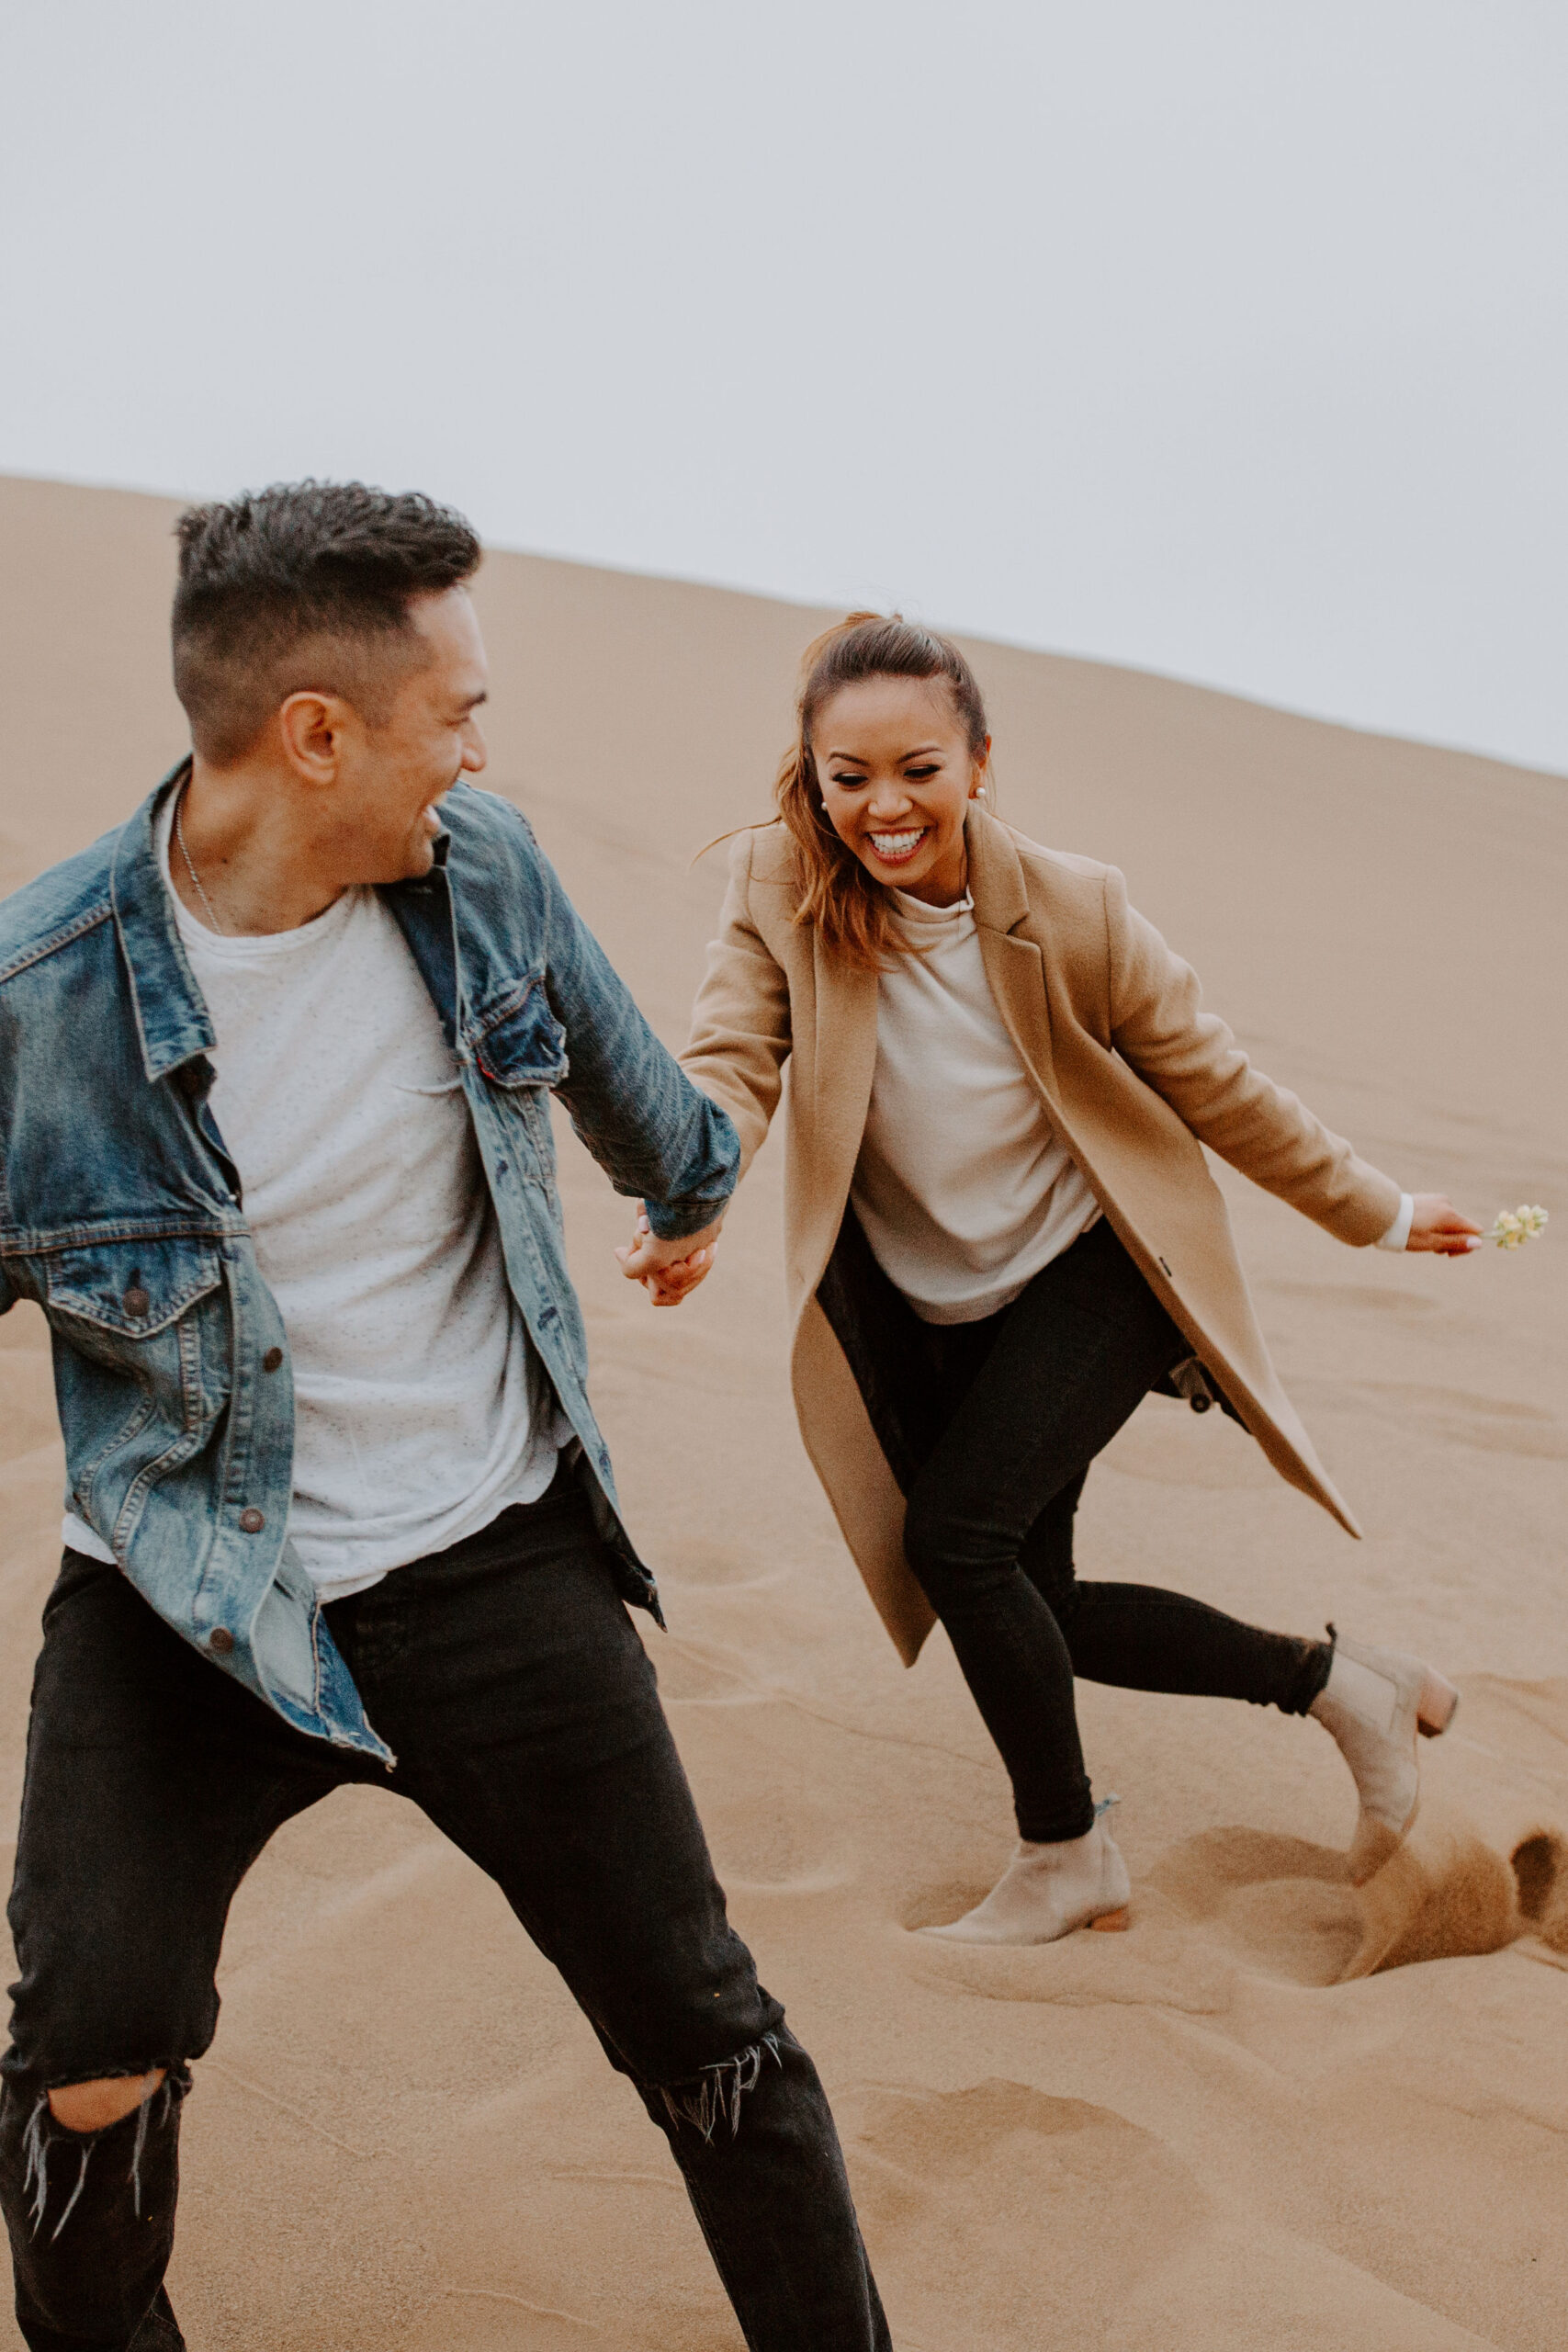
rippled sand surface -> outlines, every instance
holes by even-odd
[[[1367,1530],[1359,1546],[1280,1483],[1233,1425],[1151,1399],[1090,1478],[1081,1524],[1084,1571],[1167,1581],[1272,1623],[1422,1647],[1461,1685],[1410,1849],[1359,1895],[1340,1870],[1354,1815],[1349,1780],[1318,1726],[1218,1703],[1082,1689],[1087,1746],[1134,1876],[1132,1931],[1001,1954],[931,1947],[910,1931],[978,1894],[1009,1849],[1007,1788],[940,1634],[908,1674],[879,1631],[797,1443],[784,1387],[778,1159],[765,1151],[730,1220],[717,1275],[680,1314],[652,1313],[609,1257],[625,1211],[568,1139],[564,1192],[605,1421],[633,1527],[662,1576],[671,1632],[648,1635],[736,1917],[828,2079],[899,2352],[1028,2352],[1059,2343],[1124,2352],[1558,2352],[1568,2290],[1568,1898],[1555,1834],[1568,1826],[1568,1160],[1562,910],[1568,903],[1568,784],[1459,755],[1347,732],[1131,673],[983,646],[1005,814],[1040,840],[1113,860],[1260,1060],[1408,1186],[1445,1189],[1478,1215],[1539,1199],[1558,1223],[1530,1251],[1454,1266],[1348,1251],[1259,1194],[1224,1180],[1280,1369]],[[717,2352],[739,2344],[663,2144],[493,1889],[410,1808],[382,1792],[348,1792],[288,1828],[241,1892],[222,1967],[222,2025],[186,2115],[186,2197],[171,2288],[196,2352]],[[796,654],[817,616],[761,601],[502,555],[480,585],[494,669],[491,785],[517,798],[664,1035],[677,1043],[719,896],[722,859],[688,865],[707,836],[764,812]],[[183,748],[164,653],[172,507],[109,493],[0,482],[0,887],[10,888],[127,814]],[[40,1321],[26,1308],[0,1323],[0,1825],[14,1824],[38,1613],[56,1564],[61,1473]]]

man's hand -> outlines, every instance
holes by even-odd
[[[1414,1217],[1406,1245],[1407,1250],[1433,1252],[1451,1256],[1467,1255],[1483,1246],[1481,1227],[1457,1211],[1447,1196],[1438,1194],[1416,1194]]]
[[[632,1244],[616,1248],[615,1253],[626,1278],[642,1283],[655,1306],[677,1306],[705,1279],[713,1263],[723,1218],[719,1218],[698,1233],[665,1241],[653,1234],[646,1213],[638,1209]]]

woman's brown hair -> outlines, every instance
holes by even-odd
[[[890,895],[837,833],[823,808],[812,739],[815,723],[824,705],[842,687],[879,676],[946,681],[973,759],[984,760],[988,730],[983,699],[970,666],[956,645],[903,616],[856,612],[815,639],[803,656],[795,743],[782,762],[774,786],[777,809],[795,843],[801,896],[795,921],[817,928],[829,950],[852,964],[882,969],[892,956],[909,951],[893,922]]]

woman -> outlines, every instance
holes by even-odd
[[[737,836],[722,925],[696,1004],[684,1069],[733,1117],[748,1160],[764,1137],[791,1057],[785,1180],[795,1396],[805,1442],[888,1630],[908,1663],[938,1617],[1012,1781],[1021,1844],[1003,1878],[976,1910],[935,1933],[970,1941],[1041,1942],[1123,1910],[1128,1875],[1085,1771],[1074,1712],[1074,1675],[1137,1689],[1236,1697],[1319,1717],[1339,1744],[1360,1795],[1351,1874],[1368,1878],[1409,1830],[1419,1792],[1416,1735],[1445,1729],[1458,1694],[1418,1658],[1331,1639],[1325,1644],[1263,1632],[1168,1590],[1075,1579],[1072,1520],[1089,1464],[1152,1388],[1219,1402],[1243,1421],[1283,1476],[1357,1532],[1272,1372],[1202,1144],[1348,1243],[1464,1254],[1479,1233],[1442,1195],[1408,1196],[1250,1065],[1184,965],[1129,904],[1117,870],[1036,847],[986,809],[990,740],[976,681],[955,647],[903,619],[859,615],[818,639],[806,657],[796,741],[777,778],[778,821]],[[712,1238],[661,1245],[641,1226],[622,1263],[663,1303],[678,1302],[712,1264]]]

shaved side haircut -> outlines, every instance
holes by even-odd
[[[476,572],[482,554],[478,536],[463,515],[417,492],[389,493],[366,485],[306,480],[189,509],[178,519],[179,574],[172,617],[174,680],[198,755],[217,768],[234,763],[250,749],[275,711],[293,693],[313,690],[347,699],[371,727],[384,722],[403,678],[421,662],[423,649],[409,612],[414,599],[461,585]]]

